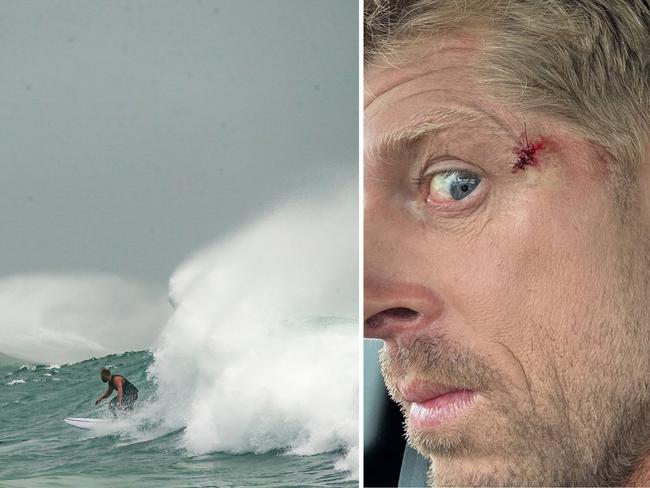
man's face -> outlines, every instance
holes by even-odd
[[[101,378],[104,383],[108,382],[109,378],[110,380],[110,375],[109,375],[105,373],[101,373]]]
[[[650,396],[646,372],[650,370],[649,323],[642,305],[648,303],[647,264],[649,252],[641,210],[627,210],[640,217],[632,223],[625,219],[609,183],[612,170],[595,145],[580,138],[559,122],[526,113],[516,113],[480,86],[473,76],[476,60],[475,39],[459,37],[421,44],[402,65],[374,65],[366,71],[365,132],[365,287],[366,336],[383,339],[382,369],[389,391],[405,412],[409,441],[433,462],[429,481],[440,484],[592,485],[622,482],[629,477],[650,432]],[[512,147],[525,147],[527,142],[543,141],[537,164],[512,172],[517,158]],[[622,193],[641,191],[633,183]]]

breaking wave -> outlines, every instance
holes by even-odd
[[[154,361],[148,372],[158,385],[158,401],[153,405],[170,428],[185,426],[183,442],[185,448],[197,454],[218,450],[233,452],[263,452],[280,449],[293,454],[311,454],[339,450],[348,453],[338,464],[356,475],[358,447],[358,413],[357,238],[357,207],[351,190],[315,202],[301,201],[288,204],[234,235],[198,253],[178,268],[172,277],[170,294],[176,308],[154,348]]]

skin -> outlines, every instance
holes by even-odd
[[[101,378],[104,383],[109,382],[109,386],[106,392],[96,400],[95,405],[99,404],[103,399],[110,397],[114,390],[112,381],[114,375],[110,375],[102,373]],[[114,383],[118,393],[117,400],[117,404],[118,408],[122,408],[123,386],[124,379],[118,375],[114,379]]]
[[[366,68],[365,133],[365,336],[384,340],[382,369],[389,392],[405,411],[408,441],[431,461],[430,484],[440,485],[585,486],[620,484],[649,485],[647,452],[650,445],[650,388],[647,373],[650,369],[650,321],[645,309],[649,296],[648,200],[634,195],[649,195],[647,165],[618,191],[634,196],[624,211],[611,183],[613,168],[596,145],[574,133],[560,121],[532,113],[517,113],[495,94],[486,93],[471,74],[480,53],[480,39],[457,35],[423,42],[404,53],[402,64],[376,63]],[[411,405],[404,395],[409,385],[438,384],[475,391],[474,405],[452,421],[432,429],[416,427],[407,415]],[[463,200],[455,201],[430,182],[436,172],[463,169],[481,177],[479,186]],[[408,129],[432,126],[428,114],[440,114],[450,110],[472,112],[474,116],[400,144],[385,144]],[[529,141],[544,139],[537,166],[511,172],[525,124]]]

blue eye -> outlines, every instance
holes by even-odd
[[[437,202],[459,201],[470,195],[480,184],[481,178],[477,175],[468,171],[456,170],[447,170],[433,175],[430,184],[430,193],[428,198]]]

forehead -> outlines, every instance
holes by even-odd
[[[489,95],[478,74],[484,42],[480,36],[465,34],[423,41],[404,50],[397,60],[384,59],[366,67],[365,84],[364,114],[366,142],[386,139],[387,134],[402,131],[405,127],[422,125],[436,120],[453,125],[454,119],[460,124],[472,121],[476,125],[488,126],[509,131],[522,126],[522,121],[504,103]]]
[[[464,36],[456,35],[447,37],[437,37],[412,44],[391,55],[376,60],[365,66],[364,80],[365,86],[365,94],[364,105],[366,109],[378,98],[410,79],[414,79],[427,73],[447,70],[473,63],[479,51],[480,42],[476,36]]]

